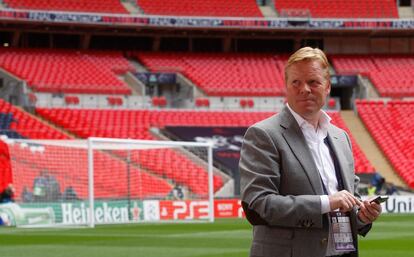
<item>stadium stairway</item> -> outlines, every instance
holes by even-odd
[[[267,4],[269,5],[262,6],[258,6],[264,17],[270,17],[274,18],[275,17],[279,17],[279,16],[276,10],[272,1],[270,1],[272,2]]]
[[[179,72],[176,72],[177,76],[177,79],[178,83],[194,88],[195,96],[196,97],[206,97],[207,95],[205,91],[194,83],[193,81],[183,74]]]
[[[369,78],[364,76],[360,76],[361,80],[363,84],[367,89],[367,98],[370,99],[375,99],[380,98],[380,96],[377,90],[370,79]]]
[[[406,7],[398,7],[398,9],[399,17],[404,19],[407,18],[414,18],[414,11],[412,7],[410,6]]]
[[[132,91],[132,95],[144,95],[145,89],[145,84],[136,78],[131,72],[127,72],[127,73],[122,75],[122,79],[128,86],[131,90]],[[140,63],[134,59],[130,58],[128,58],[128,62],[133,66],[136,72],[148,72],[148,70]]]
[[[148,69],[142,64],[138,61],[132,58],[128,58],[129,63],[133,65],[133,66],[136,70],[138,72],[148,72]]]
[[[131,95],[138,95],[143,96],[145,93],[145,84],[138,79],[131,73],[128,73],[123,75],[121,76],[123,77],[119,78],[127,84],[131,91]]]
[[[131,1],[121,1],[121,3],[128,12],[132,14],[143,14],[143,10],[135,3],[137,2]]]
[[[394,183],[397,186],[407,188],[407,185],[403,181],[397,174],[397,173],[390,164],[365,127],[363,123],[359,118],[353,111],[341,111],[340,113],[355,140],[363,150],[368,160],[373,164],[376,169],[386,180],[386,181]]]
[[[177,76],[177,81],[179,84],[194,88],[195,92],[195,97],[204,97],[208,95],[200,88],[200,87],[195,84],[186,76],[181,72],[177,71],[173,71]],[[149,72],[148,68],[147,67],[137,60],[129,57],[128,61],[133,65],[137,72]],[[132,89],[133,90],[137,91],[131,84],[126,81]],[[137,82],[140,83],[142,82]]]

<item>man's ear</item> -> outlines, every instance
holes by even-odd
[[[331,83],[332,82],[328,81],[326,91],[328,96],[330,94],[331,90]]]

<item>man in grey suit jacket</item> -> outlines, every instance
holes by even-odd
[[[330,117],[321,110],[330,91],[329,64],[325,55],[321,50],[305,47],[294,53],[289,59],[285,69],[285,76],[288,105],[279,113],[250,127],[245,134],[239,166],[241,175],[242,204],[248,220],[253,225],[253,242],[251,247],[250,256],[277,257],[291,256],[296,257],[352,256],[358,256],[357,234],[365,235],[371,229],[371,223],[381,214],[381,205],[366,201],[362,202],[356,192],[359,179],[354,173],[354,164],[350,139],[346,132],[330,124]],[[339,220],[346,222],[343,226],[348,226],[348,234],[346,228],[341,230],[334,223]],[[348,244],[344,244],[337,237],[343,238]]]

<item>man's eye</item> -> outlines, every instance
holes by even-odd
[[[308,83],[312,86],[316,86],[315,87],[320,85],[321,83],[319,81],[313,80]]]

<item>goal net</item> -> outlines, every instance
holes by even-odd
[[[115,139],[91,138],[87,140],[8,140],[14,186],[16,190],[15,203],[3,204],[0,208],[0,217],[17,226],[69,226],[80,225],[92,227],[96,224],[111,224],[141,222],[179,221],[214,221],[213,194],[222,184],[220,175],[213,175],[212,156],[212,145],[207,143]]]

